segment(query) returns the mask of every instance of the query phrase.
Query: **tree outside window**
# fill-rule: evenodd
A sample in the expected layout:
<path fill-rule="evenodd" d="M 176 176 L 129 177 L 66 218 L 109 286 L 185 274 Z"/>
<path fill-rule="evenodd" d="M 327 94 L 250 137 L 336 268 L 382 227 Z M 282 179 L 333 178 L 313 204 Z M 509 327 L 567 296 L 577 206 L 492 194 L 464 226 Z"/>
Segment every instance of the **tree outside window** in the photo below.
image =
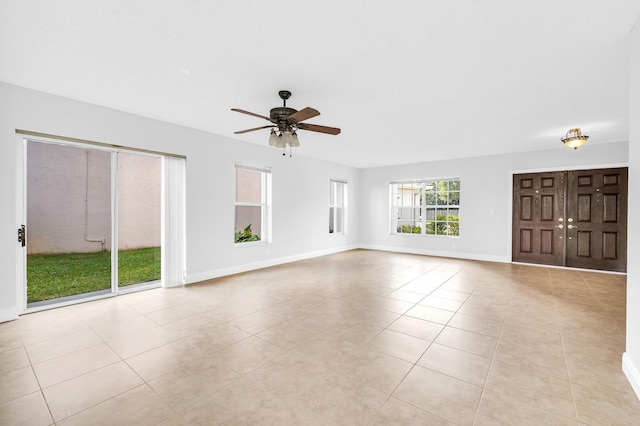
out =
<path fill-rule="evenodd" d="M 459 236 L 460 206 L 460 179 L 445 179 L 441 180 L 423 180 L 408 182 L 390 183 L 391 201 L 392 234 L 401 234 Z"/>

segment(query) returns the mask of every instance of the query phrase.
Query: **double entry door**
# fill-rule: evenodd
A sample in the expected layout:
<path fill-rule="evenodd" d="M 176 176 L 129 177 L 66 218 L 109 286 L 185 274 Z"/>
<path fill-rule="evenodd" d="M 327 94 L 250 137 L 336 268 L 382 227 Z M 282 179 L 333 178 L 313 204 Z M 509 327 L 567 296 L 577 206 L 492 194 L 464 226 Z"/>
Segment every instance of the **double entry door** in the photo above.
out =
<path fill-rule="evenodd" d="M 512 261 L 520 262 L 626 272 L 627 254 L 627 168 L 600 169 L 517 174 L 513 178 L 513 216 Z"/>

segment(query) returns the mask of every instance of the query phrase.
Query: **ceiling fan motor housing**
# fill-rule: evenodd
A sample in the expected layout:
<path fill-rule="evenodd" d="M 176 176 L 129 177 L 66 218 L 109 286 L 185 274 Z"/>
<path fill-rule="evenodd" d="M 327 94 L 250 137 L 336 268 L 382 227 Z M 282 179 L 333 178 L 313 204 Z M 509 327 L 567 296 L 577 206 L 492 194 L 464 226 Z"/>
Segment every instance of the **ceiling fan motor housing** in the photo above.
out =
<path fill-rule="evenodd" d="M 293 113 L 297 112 L 297 110 L 292 108 L 286 107 L 278 107 L 270 109 L 270 115 L 271 121 L 275 123 L 278 127 L 280 131 L 284 131 L 293 124 L 288 118 Z"/>

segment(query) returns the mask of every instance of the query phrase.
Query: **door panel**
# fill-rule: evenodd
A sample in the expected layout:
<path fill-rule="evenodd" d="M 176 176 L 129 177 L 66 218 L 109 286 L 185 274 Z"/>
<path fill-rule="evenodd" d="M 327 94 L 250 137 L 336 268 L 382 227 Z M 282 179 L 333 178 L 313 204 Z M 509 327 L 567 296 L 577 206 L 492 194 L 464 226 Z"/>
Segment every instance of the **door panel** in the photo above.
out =
<path fill-rule="evenodd" d="M 605 169 L 569 171 L 567 182 L 568 188 L 567 205 L 567 266 L 625 272 L 626 268 L 627 193 L 627 168 L 617 168 L 615 169 Z"/>
<path fill-rule="evenodd" d="M 111 154 L 103 151 L 48 143 L 28 141 L 27 146 L 26 200 L 28 233 L 26 257 L 27 295 L 27 306 L 31 307 L 85 297 L 112 293 L 111 246 L 112 221 L 111 210 Z"/>
<path fill-rule="evenodd" d="M 563 265 L 564 261 L 562 229 L 557 226 L 562 220 L 562 213 L 564 209 L 565 172 L 551 172 L 543 173 L 514 175 L 513 222 L 513 245 L 512 252 L 514 261 L 555 265 Z"/>
<path fill-rule="evenodd" d="M 513 206 L 513 261 L 626 272 L 627 186 L 627 168 L 617 168 L 514 175 Z"/>

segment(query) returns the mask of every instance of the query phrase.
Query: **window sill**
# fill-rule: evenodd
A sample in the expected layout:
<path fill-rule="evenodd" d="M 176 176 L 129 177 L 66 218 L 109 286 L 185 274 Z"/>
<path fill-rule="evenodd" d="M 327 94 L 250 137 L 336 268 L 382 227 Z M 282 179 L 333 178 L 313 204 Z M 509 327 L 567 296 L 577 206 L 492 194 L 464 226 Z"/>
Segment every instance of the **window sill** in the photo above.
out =
<path fill-rule="evenodd" d="M 420 237 L 441 238 L 450 238 L 457 239 L 461 237 L 459 235 L 455 236 L 444 235 L 430 234 L 422 234 L 402 233 L 392 233 L 389 235 L 396 236 L 401 236 Z"/>
<path fill-rule="evenodd" d="M 246 247 L 259 246 L 271 244 L 271 242 L 269 241 L 256 241 L 254 242 L 250 242 L 234 243 L 234 247 Z"/>

